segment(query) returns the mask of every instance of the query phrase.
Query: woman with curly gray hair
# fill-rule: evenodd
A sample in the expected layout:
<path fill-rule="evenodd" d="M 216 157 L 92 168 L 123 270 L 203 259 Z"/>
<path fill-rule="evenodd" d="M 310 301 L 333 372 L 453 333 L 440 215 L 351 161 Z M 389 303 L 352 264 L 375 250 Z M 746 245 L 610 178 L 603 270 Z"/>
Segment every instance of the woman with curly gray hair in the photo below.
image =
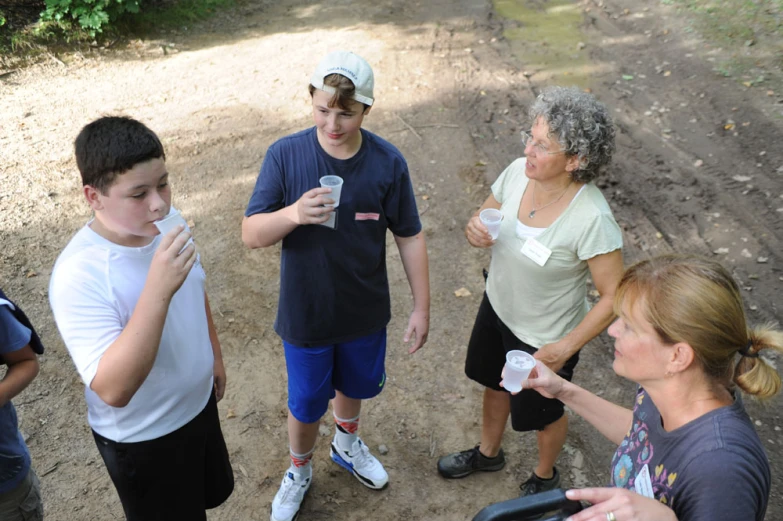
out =
<path fill-rule="evenodd" d="M 592 96 L 574 88 L 551 87 L 542 92 L 530 108 L 531 131 L 522 133 L 525 156 L 509 165 L 492 186 L 492 193 L 468 222 L 465 232 L 468 242 L 476 248 L 493 248 L 484 298 L 480 306 L 468 347 L 465 374 L 485 387 L 480 445 L 442 457 L 437 468 L 445 478 L 462 478 L 476 471 L 498 471 L 506 464 L 501 442 L 509 414 L 515 431 L 537 431 L 538 462 L 530 478 L 521 485 L 522 496 L 557 488 L 561 479 L 554 464 L 565 443 L 568 425 L 562 402 L 544 397 L 529 389 L 512 396 L 499 384 L 508 351 L 525 350 L 567 380 L 571 380 L 581 348 L 609 325 L 613 317 L 613 297 L 622 273 L 622 234 L 603 195 L 593 181 L 610 162 L 614 149 L 614 127 L 606 107 Z M 482 210 L 498 209 L 502 217 L 499 233 L 494 238 L 480 218 Z M 587 280 L 590 276 L 601 298 L 591 309 L 587 299 Z"/>

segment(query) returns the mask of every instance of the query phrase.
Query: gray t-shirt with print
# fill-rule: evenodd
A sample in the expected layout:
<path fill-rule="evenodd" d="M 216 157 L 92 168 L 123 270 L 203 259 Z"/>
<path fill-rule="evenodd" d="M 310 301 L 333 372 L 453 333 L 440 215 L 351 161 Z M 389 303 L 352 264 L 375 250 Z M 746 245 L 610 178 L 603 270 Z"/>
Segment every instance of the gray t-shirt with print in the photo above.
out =
<path fill-rule="evenodd" d="M 670 432 L 664 430 L 659 411 L 644 389 L 640 387 L 635 402 L 632 427 L 617 450 L 612 461 L 611 485 L 634 490 L 636 478 L 647 464 L 655 498 L 671 507 L 680 521 L 714 521 L 721 520 L 764 521 L 770 489 L 770 470 L 766 453 L 737 392 L 733 405 L 716 409 L 685 425 Z"/>

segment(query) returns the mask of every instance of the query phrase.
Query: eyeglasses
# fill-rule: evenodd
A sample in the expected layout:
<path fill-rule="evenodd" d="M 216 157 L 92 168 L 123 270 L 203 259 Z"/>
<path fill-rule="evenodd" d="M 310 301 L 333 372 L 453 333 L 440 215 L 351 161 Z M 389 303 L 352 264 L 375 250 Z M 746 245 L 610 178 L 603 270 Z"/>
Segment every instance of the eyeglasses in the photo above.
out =
<path fill-rule="evenodd" d="M 532 136 L 529 132 L 525 131 L 521 131 L 522 141 L 526 149 L 529 144 L 534 149 L 537 155 L 555 155 L 567 152 L 565 150 L 561 150 L 553 152 L 548 151 L 546 147 L 542 143 L 534 141 Z"/>

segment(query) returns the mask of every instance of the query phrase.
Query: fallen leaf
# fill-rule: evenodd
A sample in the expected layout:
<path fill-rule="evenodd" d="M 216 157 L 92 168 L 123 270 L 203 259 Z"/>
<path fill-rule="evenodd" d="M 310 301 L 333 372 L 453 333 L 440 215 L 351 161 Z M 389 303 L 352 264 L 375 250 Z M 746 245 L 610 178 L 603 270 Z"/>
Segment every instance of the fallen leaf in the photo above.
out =
<path fill-rule="evenodd" d="M 466 288 L 465 287 L 461 287 L 461 288 L 455 291 L 454 293 L 456 297 L 466 297 L 471 296 L 471 292 Z"/>
<path fill-rule="evenodd" d="M 699 159 L 694 162 L 694 167 L 698 167 L 696 168 L 703 166 L 704 163 L 703 160 Z"/>
<path fill-rule="evenodd" d="M 667 77 L 671 75 L 671 71 L 667 71 L 669 70 L 665 71 L 663 75 L 666 77 Z"/>
<path fill-rule="evenodd" d="M 749 81 L 745 81 L 747 82 L 742 82 L 743 85 L 749 88 L 753 86 L 753 82 Z"/>
<path fill-rule="evenodd" d="M 752 176 L 751 176 L 736 175 L 732 177 L 732 179 L 738 182 L 747 182 L 751 180 Z"/>
<path fill-rule="evenodd" d="M 718 248 L 718 249 L 713 251 L 713 253 L 721 255 L 724 255 L 729 253 L 729 249 L 727 248 Z"/>
<path fill-rule="evenodd" d="M 423 195 L 422 198 L 423 200 L 427 200 L 431 197 L 428 195 Z"/>
<path fill-rule="evenodd" d="M 226 419 L 231 419 L 236 417 L 236 415 L 235 411 L 231 408 L 229 408 L 226 417 Z"/>
<path fill-rule="evenodd" d="M 37 276 L 37 274 L 36 272 L 31 270 L 31 271 L 28 272 L 26 276 L 27 278 L 31 278 Z"/>
<path fill-rule="evenodd" d="M 192 229 L 195 228 L 195 224 L 194 220 L 190 219 L 192 220 L 188 220 L 187 223 L 188 227 Z"/>
<path fill-rule="evenodd" d="M 766 93 L 767 96 L 774 96 L 775 94 L 776 93 L 772 90 L 768 90 Z"/>
<path fill-rule="evenodd" d="M 724 129 L 727 130 L 731 130 L 735 128 L 735 124 L 733 123 L 728 123 L 724 125 Z"/>
<path fill-rule="evenodd" d="M 628 81 L 630 81 L 634 79 L 634 76 L 632 75 L 622 75 L 622 79 Z"/>

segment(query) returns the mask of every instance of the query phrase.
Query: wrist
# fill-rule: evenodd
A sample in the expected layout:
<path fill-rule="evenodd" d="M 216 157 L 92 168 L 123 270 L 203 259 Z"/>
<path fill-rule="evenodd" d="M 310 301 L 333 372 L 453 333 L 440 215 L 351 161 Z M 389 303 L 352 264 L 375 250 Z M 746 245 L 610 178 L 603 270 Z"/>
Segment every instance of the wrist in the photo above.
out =
<path fill-rule="evenodd" d="M 297 226 L 301 225 L 298 207 L 299 203 L 298 201 L 291 205 L 284 208 L 281 212 L 284 218 L 285 218 L 293 224 Z"/>
<path fill-rule="evenodd" d="M 426 302 L 414 302 L 413 313 L 419 313 L 427 315 L 429 318 L 430 310 L 430 306 L 429 299 L 427 299 Z"/>
<path fill-rule="evenodd" d="M 565 403 L 567 401 L 571 398 L 575 390 L 580 388 L 572 383 L 562 378 L 562 385 L 560 391 L 554 396 L 559 400 Z"/>
<path fill-rule="evenodd" d="M 149 306 L 149 309 L 153 309 L 163 313 L 165 315 L 168 311 L 168 307 L 175 292 L 171 292 L 166 285 L 160 284 L 150 284 L 148 279 L 148 281 L 139 297 L 139 303 L 144 302 L 146 306 Z M 137 303 L 137 308 L 139 307 Z"/>

